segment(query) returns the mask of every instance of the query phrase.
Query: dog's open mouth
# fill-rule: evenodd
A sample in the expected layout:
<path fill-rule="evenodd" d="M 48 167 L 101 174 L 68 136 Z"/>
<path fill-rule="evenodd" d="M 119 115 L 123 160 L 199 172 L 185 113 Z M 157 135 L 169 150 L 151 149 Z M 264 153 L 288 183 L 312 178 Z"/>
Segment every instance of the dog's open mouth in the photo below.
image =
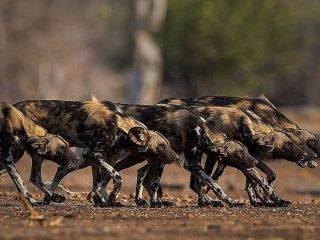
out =
<path fill-rule="evenodd" d="M 307 165 L 308 165 L 309 168 L 316 168 L 317 166 L 317 162 L 313 160 L 311 161 L 309 161 Z"/>

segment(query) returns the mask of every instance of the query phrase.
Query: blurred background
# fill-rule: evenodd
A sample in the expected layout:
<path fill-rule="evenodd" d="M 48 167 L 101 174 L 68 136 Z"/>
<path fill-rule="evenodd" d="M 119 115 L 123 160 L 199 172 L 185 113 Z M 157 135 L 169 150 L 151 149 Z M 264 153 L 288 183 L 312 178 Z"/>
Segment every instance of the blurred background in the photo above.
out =
<path fill-rule="evenodd" d="M 224 95 L 249 96 L 265 95 L 301 126 L 318 132 L 320 120 L 319 106 L 320 102 L 320 2 L 316 0 L 226 0 L 222 1 L 202 0 L 121 0 L 0 0 L 0 92 L 1 100 L 9 102 L 35 98 L 85 100 L 93 94 L 99 98 L 117 102 L 154 103 L 165 97 L 191 97 L 203 95 Z M 289 194 L 299 180 L 300 186 L 311 186 L 320 189 L 320 184 L 318 170 L 303 170 L 288 163 L 278 165 L 274 162 L 275 170 L 280 170 L 278 187 L 280 192 Z M 66 179 L 67 185 L 90 190 L 91 178 L 74 177 L 78 174 Z M 240 175 L 231 174 L 227 180 L 222 179 L 222 185 L 232 191 L 239 183 Z M 179 181 L 187 186 L 187 174 L 174 168 L 166 173 L 170 183 L 178 170 L 183 177 Z M 132 177 L 129 184 L 130 189 L 134 189 L 136 170 L 130 170 L 128 176 Z M 15 189 L 7 177 L 5 182 Z M 20 168 L 29 169 L 22 162 Z M 24 172 L 26 180 L 30 170 Z M 85 170 L 85 174 L 90 174 L 90 170 Z"/>
<path fill-rule="evenodd" d="M 277 105 L 311 106 L 320 104 L 319 94 L 320 89 L 320 3 L 316 0 L 246 0 L 240 1 L 230 0 L 220 1 L 204 0 L 200 1 L 190 0 L 124 0 L 120 1 L 112 0 L 0 0 L 0 88 L 2 100 L 13 102 L 24 99 L 40 98 L 87 99 L 94 93 L 97 97 L 117 101 L 125 101 L 145 103 L 152 103 L 166 96 L 233 95 L 257 95 L 264 93 Z"/>

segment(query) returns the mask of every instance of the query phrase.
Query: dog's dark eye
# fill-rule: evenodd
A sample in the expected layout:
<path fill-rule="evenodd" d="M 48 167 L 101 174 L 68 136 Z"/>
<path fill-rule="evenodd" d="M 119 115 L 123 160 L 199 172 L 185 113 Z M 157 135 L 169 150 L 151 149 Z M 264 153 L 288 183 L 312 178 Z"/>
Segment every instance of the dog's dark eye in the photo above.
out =
<path fill-rule="evenodd" d="M 237 151 L 236 154 L 239 158 L 243 158 L 244 154 L 243 151 Z"/>
<path fill-rule="evenodd" d="M 285 146 L 288 148 L 292 148 L 293 144 L 291 141 L 289 141 L 285 143 Z"/>
<path fill-rule="evenodd" d="M 314 139 L 310 139 L 309 141 L 308 139 L 308 144 L 310 144 L 314 145 L 316 142 L 316 140 Z"/>
<path fill-rule="evenodd" d="M 165 145 L 164 144 L 160 144 L 159 147 L 160 150 L 164 150 L 165 149 Z"/>
<path fill-rule="evenodd" d="M 110 133 L 106 134 L 107 138 L 111 140 L 115 139 L 114 138 L 114 135 Z"/>

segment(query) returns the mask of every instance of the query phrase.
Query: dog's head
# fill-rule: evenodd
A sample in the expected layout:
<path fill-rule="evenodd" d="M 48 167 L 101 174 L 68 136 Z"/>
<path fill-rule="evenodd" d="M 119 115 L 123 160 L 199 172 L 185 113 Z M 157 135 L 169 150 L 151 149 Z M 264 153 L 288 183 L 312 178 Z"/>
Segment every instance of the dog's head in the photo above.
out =
<path fill-rule="evenodd" d="M 36 152 L 35 153 L 46 159 L 52 160 L 58 164 L 61 165 L 68 165 L 76 163 L 78 160 L 77 156 L 74 153 L 70 148 L 69 145 L 61 136 L 57 135 L 49 134 L 48 133 L 44 136 L 38 137 L 29 137 L 28 142 L 29 146 L 33 152 L 34 151 Z"/>
<path fill-rule="evenodd" d="M 315 159 L 317 155 L 310 149 L 304 144 L 301 144 L 300 140 L 295 136 L 283 131 L 276 131 L 276 139 L 274 143 L 274 148 L 272 152 L 271 153 L 272 158 L 280 158 L 288 160 L 296 163 L 297 164 L 301 167 L 309 166 L 315 168 L 316 164 L 314 160 Z"/>
<path fill-rule="evenodd" d="M 275 138 L 276 138 L 273 133 L 267 134 L 261 133 L 257 133 L 252 135 L 251 143 L 255 146 L 260 150 L 265 151 L 272 151 L 274 147 Z"/>
<path fill-rule="evenodd" d="M 305 142 L 308 147 L 312 150 L 319 156 L 320 156 L 320 141 L 319 137 L 312 133 L 306 130 L 302 129 L 295 129 L 291 130 L 291 132 L 300 138 Z M 290 131 L 289 129 L 288 131 Z"/>
<path fill-rule="evenodd" d="M 135 148 L 132 152 L 144 155 L 147 158 L 161 161 L 165 163 L 171 163 L 179 161 L 179 157 L 170 146 L 170 142 L 161 134 L 158 132 L 146 129 L 142 127 L 135 127 L 130 129 L 128 135 L 129 135 L 129 139 Z"/>
<path fill-rule="evenodd" d="M 231 140 L 227 140 L 227 141 L 220 145 L 215 147 L 215 151 L 216 155 L 220 160 L 221 161 L 227 165 L 240 169 L 249 169 L 253 167 L 257 164 L 257 160 L 249 154 L 249 153 L 246 147 L 241 143 L 237 141 Z"/>

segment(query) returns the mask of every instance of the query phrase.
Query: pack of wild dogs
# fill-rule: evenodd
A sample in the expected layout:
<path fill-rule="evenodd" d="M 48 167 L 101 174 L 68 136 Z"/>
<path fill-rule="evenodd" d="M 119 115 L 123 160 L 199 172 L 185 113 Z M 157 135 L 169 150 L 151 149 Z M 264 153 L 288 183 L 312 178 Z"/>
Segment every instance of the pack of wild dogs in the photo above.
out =
<path fill-rule="evenodd" d="M 0 158 L 1 171 L 7 171 L 19 192 L 33 205 L 48 205 L 51 201 L 59 203 L 64 201 L 65 197 L 54 192 L 63 178 L 70 173 L 83 168 L 92 167 L 93 188 L 89 195 L 96 206 L 107 207 L 122 206 L 118 199 L 122 183 L 120 171 L 143 162 L 147 163 L 138 170 L 135 200 L 138 207 L 156 207 L 173 206 L 174 203 L 162 200 L 162 191 L 160 180 L 166 165 L 175 163 L 191 173 L 189 186 L 197 195 L 199 207 L 227 205 L 231 207 L 239 207 L 245 205 L 234 200 L 227 195 L 217 182 L 227 167 L 233 167 L 242 172 L 246 179 L 246 190 L 252 206 L 281 207 L 289 206 L 291 202 L 281 198 L 272 190 L 277 176 L 265 162 L 274 159 L 283 159 L 305 167 L 313 168 L 317 166 L 316 159 L 320 153 L 320 139 L 309 131 L 302 129 L 283 114 L 264 96 L 252 97 L 209 96 L 205 97 L 184 99 L 170 98 L 153 105 L 116 104 L 109 101 L 101 101 L 94 98 L 88 101 L 38 100 L 28 100 L 14 104 L 0 103 Z M 28 191 L 15 166 L 16 162 L 20 160 L 25 152 L 31 156 L 32 162 L 30 181 L 45 194 L 43 201 L 36 201 Z M 58 167 L 50 186 L 44 184 L 41 175 L 42 164 L 45 159 L 55 162 Z M 150 202 L 145 201 L 143 197 L 143 188 L 149 194 Z M 211 189 L 219 200 L 214 200 L 207 195 Z M 111 179 L 113 184 L 110 193 L 105 189 Z M 70 148 L 74 147 L 81 149 L 76 155 Z M 200 161 L 205 153 L 206 159 L 204 163 Z"/>

